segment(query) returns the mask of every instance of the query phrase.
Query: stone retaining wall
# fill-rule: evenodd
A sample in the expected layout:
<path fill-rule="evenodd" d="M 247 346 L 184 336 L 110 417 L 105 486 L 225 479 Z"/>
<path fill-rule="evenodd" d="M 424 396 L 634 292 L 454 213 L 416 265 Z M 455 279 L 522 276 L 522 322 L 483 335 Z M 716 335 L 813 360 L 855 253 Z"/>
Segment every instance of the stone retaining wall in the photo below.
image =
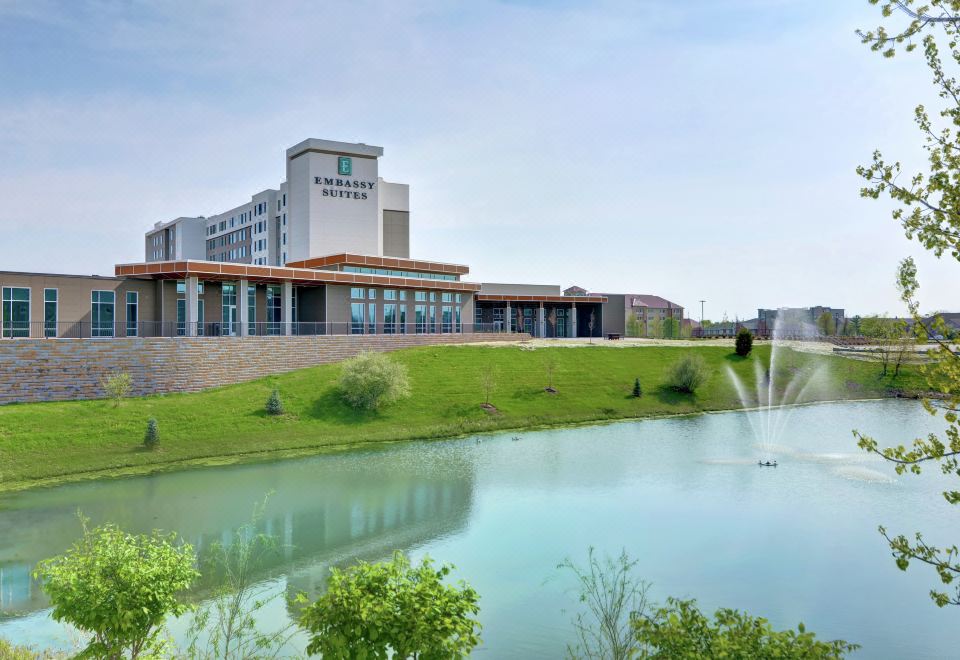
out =
<path fill-rule="evenodd" d="M 272 336 L 239 338 L 211 337 L 84 339 L 30 339 L 0 340 L 0 403 L 86 399 L 103 397 L 101 378 L 124 370 L 131 375 L 134 395 L 198 391 L 316 365 L 344 360 L 363 351 L 390 351 L 414 346 L 468 343 L 528 339 L 529 335 L 478 333 L 463 335 L 325 336 Z"/>

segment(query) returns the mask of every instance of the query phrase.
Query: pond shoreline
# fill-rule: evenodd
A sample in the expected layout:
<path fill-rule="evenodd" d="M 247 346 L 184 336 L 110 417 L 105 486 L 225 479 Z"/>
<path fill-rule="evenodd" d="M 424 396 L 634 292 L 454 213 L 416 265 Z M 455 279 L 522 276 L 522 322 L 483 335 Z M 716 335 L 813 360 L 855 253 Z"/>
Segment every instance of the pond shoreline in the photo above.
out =
<path fill-rule="evenodd" d="M 252 452 L 208 456 L 128 467 L 83 471 L 38 479 L 0 484 L 0 495 L 42 488 L 53 488 L 64 485 L 101 480 L 130 478 L 164 473 L 226 466 L 275 462 L 328 454 L 338 454 L 361 450 L 375 450 L 408 443 L 457 440 L 462 438 L 521 432 L 594 426 L 631 422 L 649 421 L 762 410 L 766 407 L 708 409 L 681 413 L 601 417 L 576 421 L 549 422 L 448 435 L 413 437 L 391 440 L 376 440 L 323 445 L 317 445 Z M 892 399 L 918 399 L 929 395 L 904 396 L 902 392 L 875 397 L 828 399 L 773 406 L 773 409 L 815 406 L 829 404 L 880 401 Z"/>

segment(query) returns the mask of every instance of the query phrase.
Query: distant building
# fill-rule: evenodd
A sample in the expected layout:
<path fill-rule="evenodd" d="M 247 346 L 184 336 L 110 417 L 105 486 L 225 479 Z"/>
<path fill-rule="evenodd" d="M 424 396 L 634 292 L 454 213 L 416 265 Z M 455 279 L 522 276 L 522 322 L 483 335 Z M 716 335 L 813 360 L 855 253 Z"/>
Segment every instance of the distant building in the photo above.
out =
<path fill-rule="evenodd" d="M 614 328 L 623 328 L 627 336 L 656 337 L 679 337 L 681 333 L 681 323 L 684 313 L 684 307 L 659 296 L 646 294 L 621 294 L 591 293 L 590 295 L 606 296 L 609 301 L 604 319 L 604 333 L 621 332 Z"/>
<path fill-rule="evenodd" d="M 572 286 L 568 288 L 563 290 L 563 295 L 568 296 L 576 296 L 578 297 L 587 296 L 588 294 L 587 290 L 581 287 L 577 286 Z"/>
<path fill-rule="evenodd" d="M 741 328 L 745 328 L 751 331 L 755 335 L 762 334 L 758 332 L 759 321 L 757 318 L 743 321 L 736 320 L 731 322 L 725 321 L 714 323 L 707 327 L 702 329 L 701 337 L 708 338 L 714 338 L 735 337 Z"/>
<path fill-rule="evenodd" d="M 843 327 L 845 319 L 845 310 L 823 306 L 814 306 L 807 308 L 800 308 L 758 309 L 757 326 L 756 333 L 764 336 L 772 334 L 776 330 L 778 334 L 789 336 L 808 336 L 819 333 L 817 322 L 824 313 L 828 313 L 833 319 L 835 332 L 839 333 Z"/>

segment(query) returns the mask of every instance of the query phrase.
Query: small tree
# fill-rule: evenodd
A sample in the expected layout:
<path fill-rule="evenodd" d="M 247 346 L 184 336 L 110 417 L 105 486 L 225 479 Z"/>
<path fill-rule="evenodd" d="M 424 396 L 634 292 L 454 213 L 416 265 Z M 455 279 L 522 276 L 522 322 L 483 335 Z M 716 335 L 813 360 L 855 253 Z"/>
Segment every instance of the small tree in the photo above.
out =
<path fill-rule="evenodd" d="M 276 416 L 284 414 L 284 406 L 278 389 L 273 389 L 266 403 L 266 410 L 268 414 Z"/>
<path fill-rule="evenodd" d="M 668 375 L 668 384 L 674 389 L 678 391 L 692 394 L 701 386 L 708 376 L 707 368 L 703 358 L 698 355 L 686 355 L 672 365 Z"/>
<path fill-rule="evenodd" d="M 627 318 L 626 327 L 626 335 L 629 337 L 641 337 L 641 324 L 636 314 L 634 313 L 629 313 Z"/>
<path fill-rule="evenodd" d="M 712 621 L 700 612 L 694 600 L 681 600 L 669 598 L 665 606 L 658 608 L 649 616 L 634 617 L 633 622 L 640 657 L 664 659 L 685 658 L 777 658 L 788 660 L 832 660 L 842 658 L 849 653 L 860 647 L 842 640 L 820 641 L 800 623 L 797 630 L 775 631 L 766 619 L 729 609 L 718 609 Z"/>
<path fill-rule="evenodd" d="M 489 406 L 492 392 L 496 384 L 496 376 L 493 365 L 488 362 L 485 365 L 481 373 L 480 381 L 484 394 L 484 404 Z"/>
<path fill-rule="evenodd" d="M 544 365 L 545 373 L 548 382 L 547 389 L 549 391 L 555 391 L 554 386 L 554 377 L 557 366 L 557 359 L 555 354 L 547 350 L 545 357 Z"/>
<path fill-rule="evenodd" d="M 148 419 L 148 420 L 143 442 L 144 446 L 148 449 L 153 450 L 159 445 L 160 440 L 160 436 L 157 419 L 153 418 Z"/>
<path fill-rule="evenodd" d="M 188 631 L 189 647 L 186 655 L 190 658 L 221 658 L 228 659 L 277 657 L 291 638 L 300 632 L 296 622 L 289 622 L 270 631 L 264 631 L 262 624 L 258 626 L 258 614 L 284 597 L 286 592 L 277 590 L 271 581 L 264 582 L 257 571 L 267 566 L 269 561 L 280 552 L 278 537 L 256 532 L 270 495 L 255 506 L 251 520 L 235 529 L 230 543 L 215 541 L 202 556 L 204 578 L 217 581 L 212 598 L 196 612 Z M 305 603 L 305 598 L 299 593 L 293 600 L 293 604 Z"/>
<path fill-rule="evenodd" d="M 632 392 L 632 396 L 638 398 L 642 396 L 642 389 L 641 384 L 639 378 L 636 378 L 635 381 Z"/>
<path fill-rule="evenodd" d="M 664 329 L 663 320 L 657 316 L 653 316 L 648 320 L 647 327 L 647 336 L 651 338 L 663 338 Z"/>
<path fill-rule="evenodd" d="M 435 569 L 429 557 L 414 568 L 402 553 L 396 552 L 392 561 L 372 564 L 362 562 L 344 572 L 332 567 L 327 592 L 305 610 L 301 622 L 311 636 L 306 651 L 311 655 L 321 654 L 326 659 L 387 658 L 391 649 L 395 658 L 455 658 L 467 655 L 480 641 L 479 634 L 480 624 L 474 617 L 479 612 L 477 592 L 463 582 L 453 585 L 443 583 L 453 567 L 446 565 Z"/>
<path fill-rule="evenodd" d="M 750 330 L 746 328 L 741 328 L 737 334 L 735 344 L 735 350 L 736 354 L 742 357 L 747 357 L 752 350 L 753 342 L 753 336 Z"/>
<path fill-rule="evenodd" d="M 122 399 L 128 397 L 132 388 L 132 383 L 130 375 L 125 371 L 120 371 L 101 379 L 101 385 L 107 397 L 113 400 L 115 407 L 119 407 Z"/>
<path fill-rule="evenodd" d="M 567 558 L 558 568 L 572 571 L 578 583 L 578 599 L 585 607 L 585 611 L 578 612 L 573 621 L 577 643 L 568 646 L 568 657 L 604 660 L 625 660 L 636 657 L 639 646 L 631 629 L 631 621 L 646 611 L 646 595 L 649 585 L 635 577 L 633 571 L 638 561 L 630 559 L 625 550 L 615 559 L 608 557 L 600 561 L 591 546 L 586 567 L 580 567 Z"/>
<path fill-rule="evenodd" d="M 830 312 L 824 311 L 826 312 L 821 313 L 816 322 L 819 333 L 823 336 L 832 336 L 836 335 L 836 321 Z"/>
<path fill-rule="evenodd" d="M 58 621 L 65 621 L 94 636 L 82 656 L 98 658 L 136 658 L 156 652 L 162 644 L 160 632 L 166 617 L 182 615 L 188 608 L 178 597 L 198 576 L 193 549 L 190 545 L 178 542 L 175 536 L 154 531 L 151 535 L 131 535 L 110 524 L 90 530 L 83 519 L 83 536 L 63 555 L 40 562 L 34 572 L 53 605 L 52 617 Z"/>
<path fill-rule="evenodd" d="M 396 401 L 409 395 L 410 389 L 406 366 L 391 360 L 383 353 L 365 352 L 344 362 L 339 382 L 339 387 L 346 401 L 356 409 L 375 410 L 386 404 Z"/>

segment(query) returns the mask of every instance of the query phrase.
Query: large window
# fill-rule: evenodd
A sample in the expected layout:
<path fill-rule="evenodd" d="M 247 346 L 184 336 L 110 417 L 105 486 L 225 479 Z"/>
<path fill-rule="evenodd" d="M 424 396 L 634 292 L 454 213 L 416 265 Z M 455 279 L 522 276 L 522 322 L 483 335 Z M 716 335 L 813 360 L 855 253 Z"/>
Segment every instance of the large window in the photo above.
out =
<path fill-rule="evenodd" d="M 364 303 L 351 303 L 351 334 L 364 334 L 364 329 L 365 321 L 364 317 L 365 305 Z"/>
<path fill-rule="evenodd" d="M 365 299 L 365 289 L 362 287 L 351 287 L 350 292 L 350 297 L 354 299 Z"/>
<path fill-rule="evenodd" d="M 377 318 L 376 311 L 376 303 L 368 303 L 368 334 L 376 334 L 376 322 Z M 370 291 L 374 291 L 372 288 Z"/>
<path fill-rule="evenodd" d="M 456 306 L 454 312 L 455 310 L 455 333 L 462 333 L 461 310 L 462 309 L 460 306 Z"/>
<path fill-rule="evenodd" d="M 452 307 L 448 305 L 443 305 L 441 313 L 441 331 L 444 333 L 448 333 L 452 332 Z"/>
<path fill-rule="evenodd" d="M 248 310 L 248 335 L 256 335 L 256 286 L 248 286 L 247 298 Z"/>
<path fill-rule="evenodd" d="M 22 337 L 30 337 L 30 288 L 24 287 L 2 287 L 2 334 L 3 338 Z"/>
<path fill-rule="evenodd" d="M 134 337 L 138 335 L 138 292 L 132 291 L 126 292 L 126 336 L 130 337 Z"/>
<path fill-rule="evenodd" d="M 271 285 L 267 287 L 267 335 L 281 335 L 282 299 L 281 286 L 275 285 Z"/>
<path fill-rule="evenodd" d="M 53 338 L 57 337 L 58 308 L 58 289 L 44 289 L 44 336 L 48 338 Z"/>
<path fill-rule="evenodd" d="M 407 329 L 406 325 L 407 323 L 407 305 L 403 304 L 399 306 L 399 330 L 400 334 L 407 334 Z"/>
<path fill-rule="evenodd" d="M 397 305 L 394 303 L 385 303 L 383 308 L 384 308 L 383 330 L 384 334 L 396 334 L 396 326 L 397 320 L 396 313 Z"/>
<path fill-rule="evenodd" d="M 182 336 L 186 335 L 186 302 L 184 298 L 180 298 L 177 302 L 177 335 Z M 203 300 L 198 300 L 197 315 L 197 324 L 196 328 L 198 337 L 204 335 L 204 325 L 205 313 Z"/>
<path fill-rule="evenodd" d="M 115 305 L 115 291 L 95 290 L 92 292 L 91 323 L 92 321 L 91 335 L 94 337 L 114 337 Z"/>
<path fill-rule="evenodd" d="M 234 336 L 238 334 L 237 319 L 237 285 L 232 283 L 222 283 L 221 305 L 222 315 L 222 325 L 221 334 L 227 336 Z"/>
<path fill-rule="evenodd" d="M 415 319 L 416 333 L 421 334 L 426 333 L 426 305 L 419 304 L 415 306 Z"/>
<path fill-rule="evenodd" d="M 429 305 L 429 327 L 428 331 L 432 334 L 437 332 L 436 325 L 436 305 Z"/>

